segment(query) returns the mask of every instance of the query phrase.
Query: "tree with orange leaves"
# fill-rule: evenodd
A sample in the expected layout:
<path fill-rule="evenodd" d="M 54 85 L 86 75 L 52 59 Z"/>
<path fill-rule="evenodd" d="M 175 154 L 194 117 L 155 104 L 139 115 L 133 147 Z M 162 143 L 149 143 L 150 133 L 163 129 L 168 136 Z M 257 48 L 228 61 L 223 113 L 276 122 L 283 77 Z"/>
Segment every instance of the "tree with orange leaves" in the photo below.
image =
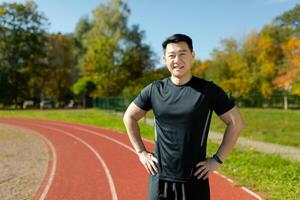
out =
<path fill-rule="evenodd" d="M 280 74 L 273 82 L 275 86 L 279 89 L 289 92 L 293 94 L 300 95 L 300 40 L 299 38 L 291 37 L 287 43 L 283 45 L 283 48 L 285 56 L 284 63 L 285 67 L 281 69 Z"/>

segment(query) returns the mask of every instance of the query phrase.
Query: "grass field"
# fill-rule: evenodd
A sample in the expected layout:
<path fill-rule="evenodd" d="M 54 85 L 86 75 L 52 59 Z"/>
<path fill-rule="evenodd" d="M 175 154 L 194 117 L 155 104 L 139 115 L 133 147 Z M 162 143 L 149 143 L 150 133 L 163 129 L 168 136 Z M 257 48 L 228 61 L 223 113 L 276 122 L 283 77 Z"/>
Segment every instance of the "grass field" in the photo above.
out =
<path fill-rule="evenodd" d="M 241 135 L 250 139 L 285 145 L 295 146 L 300 148 L 300 110 L 289 110 L 273 109 L 269 109 L 241 108 L 241 113 L 245 122 L 245 128 L 242 132 Z M 223 133 L 225 127 L 223 122 L 219 120 L 216 114 L 214 114 L 212 119 L 211 130 Z M 150 111 L 147 115 L 150 119 L 153 115 Z"/>
<path fill-rule="evenodd" d="M 254 191 L 264 194 L 267 199 L 282 200 L 280 199 L 295 200 L 300 198 L 300 163 L 288 161 L 274 155 L 268 155 L 256 152 L 253 149 L 243 150 L 237 147 L 230 155 L 220 169 L 221 172 L 234 179 L 237 184 L 241 184 L 250 188 Z M 91 109 L 92 110 L 72 110 L 26 111 L 0 111 L 0 117 L 17 117 L 41 119 L 46 119 L 59 120 L 96 125 L 125 132 L 121 117 L 112 114 L 104 111 Z M 141 123 L 141 131 L 144 138 L 153 139 L 154 128 Z M 260 116 L 260 119 L 268 121 L 277 121 L 278 124 L 281 118 L 287 117 L 285 120 L 289 121 L 291 117 L 287 115 L 274 112 L 274 119 Z M 245 117 L 249 128 L 249 119 L 257 120 L 259 121 L 258 117 L 261 111 L 257 111 L 258 116 L 252 115 L 256 110 L 252 111 L 247 109 L 243 111 L 243 115 L 247 114 L 250 116 Z M 212 155 L 216 150 L 219 144 L 209 143 L 208 148 L 208 155 Z M 287 124 L 293 124 L 295 119 L 293 116 L 292 121 Z M 268 130 L 265 126 L 263 130 Z"/>

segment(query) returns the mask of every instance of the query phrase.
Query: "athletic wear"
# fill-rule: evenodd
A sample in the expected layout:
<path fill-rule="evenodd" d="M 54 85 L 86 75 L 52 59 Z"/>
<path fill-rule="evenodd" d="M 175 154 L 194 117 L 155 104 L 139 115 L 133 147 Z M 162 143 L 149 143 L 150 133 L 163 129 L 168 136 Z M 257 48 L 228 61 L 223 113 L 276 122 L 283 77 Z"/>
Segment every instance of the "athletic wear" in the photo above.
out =
<path fill-rule="evenodd" d="M 151 176 L 150 174 L 149 178 L 148 193 L 148 200 L 209 200 L 210 198 L 210 192 L 209 183 L 208 179 L 203 180 L 203 179 L 183 183 L 181 182 L 174 182 L 162 180 L 157 177 L 159 176 Z"/>
<path fill-rule="evenodd" d="M 177 85 L 172 82 L 170 77 L 157 81 L 153 82 L 144 88 L 134 101 L 135 105 L 146 111 L 153 109 L 155 120 L 155 155 L 158 159 L 158 179 L 173 182 L 179 182 L 183 183 L 196 181 L 196 177 L 193 175 L 196 170 L 196 163 L 206 160 L 206 146 L 212 111 L 219 115 L 223 114 L 234 107 L 234 103 L 230 100 L 222 89 L 213 83 L 193 76 L 185 85 Z"/>

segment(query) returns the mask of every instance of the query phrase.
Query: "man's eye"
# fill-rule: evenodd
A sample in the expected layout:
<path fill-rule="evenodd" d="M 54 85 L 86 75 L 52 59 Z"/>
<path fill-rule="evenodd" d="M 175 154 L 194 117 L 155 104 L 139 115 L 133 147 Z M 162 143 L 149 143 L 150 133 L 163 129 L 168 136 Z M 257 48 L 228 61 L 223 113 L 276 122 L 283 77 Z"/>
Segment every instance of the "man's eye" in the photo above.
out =
<path fill-rule="evenodd" d="M 172 55 L 167 56 L 170 58 L 174 58 L 176 56 Z"/>

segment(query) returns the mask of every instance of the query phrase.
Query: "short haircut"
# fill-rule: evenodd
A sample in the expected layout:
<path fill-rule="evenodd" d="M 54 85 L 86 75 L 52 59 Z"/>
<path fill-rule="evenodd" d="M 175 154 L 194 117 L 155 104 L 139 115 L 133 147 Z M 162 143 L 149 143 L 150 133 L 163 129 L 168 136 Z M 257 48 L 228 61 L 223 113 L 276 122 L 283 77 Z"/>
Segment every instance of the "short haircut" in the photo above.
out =
<path fill-rule="evenodd" d="M 193 52 L 193 46 L 192 39 L 188 36 L 184 34 L 175 34 L 167 38 L 166 39 L 162 44 L 163 50 L 165 53 L 166 48 L 169 43 L 173 43 L 186 42 L 191 52 Z"/>

